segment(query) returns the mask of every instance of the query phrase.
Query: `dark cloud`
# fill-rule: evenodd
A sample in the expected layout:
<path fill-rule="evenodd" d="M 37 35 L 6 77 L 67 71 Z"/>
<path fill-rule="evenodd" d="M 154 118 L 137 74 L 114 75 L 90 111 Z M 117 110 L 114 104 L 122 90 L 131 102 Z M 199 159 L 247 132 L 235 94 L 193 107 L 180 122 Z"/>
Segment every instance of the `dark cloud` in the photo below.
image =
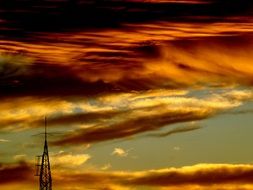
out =
<path fill-rule="evenodd" d="M 9 183 L 16 183 L 31 182 L 33 176 L 32 175 L 33 171 L 29 165 L 30 164 L 28 164 L 24 162 L 21 162 L 17 164 L 0 164 L 0 185 L 6 184 Z"/>
<path fill-rule="evenodd" d="M 188 110 L 190 111 L 180 111 L 170 112 L 170 111 L 163 113 L 159 114 L 141 115 L 142 116 L 135 115 L 135 117 L 128 116 L 128 119 L 123 121 L 117 122 L 114 124 L 103 124 L 106 126 L 97 126 L 84 129 L 77 130 L 72 134 L 68 134 L 52 144 L 57 145 L 61 145 L 89 143 L 93 143 L 124 138 L 130 137 L 142 133 L 157 130 L 161 128 L 171 124 L 189 121 L 201 120 L 211 116 L 213 112 L 205 111 L 200 111 L 202 112 Z M 158 112 L 165 108 L 162 106 L 155 106 L 157 107 L 146 108 L 139 111 L 147 111 L 149 110 L 153 112 Z M 181 132 L 186 129 L 180 129 L 176 131 Z M 176 133 L 175 131 L 171 133 Z"/>
<path fill-rule="evenodd" d="M 139 50 L 139 52 L 133 54 L 130 52 L 121 54 L 120 52 L 113 53 L 103 52 L 95 52 L 73 59 L 73 62 L 79 63 L 84 61 L 88 63 L 84 65 L 80 65 L 72 63 L 69 65 L 65 65 L 54 63 L 45 63 L 38 60 L 28 63 L 22 63 L 21 59 L 29 58 L 29 56 L 25 54 L 10 54 L 6 55 L 13 58 L 2 61 L 0 59 L 0 97 L 4 98 L 28 96 L 49 97 L 84 96 L 82 97 L 97 96 L 107 94 L 123 92 L 148 90 L 157 88 L 157 86 L 162 81 L 166 81 L 167 79 L 161 76 L 152 75 L 157 79 L 155 80 L 146 76 L 137 76 L 139 71 L 143 70 L 143 65 L 135 57 L 149 56 L 152 57 L 152 54 L 157 55 L 158 51 L 155 47 L 146 45 L 139 45 L 135 51 Z M 162 86 L 164 87 L 173 88 L 180 85 L 172 81 Z M 136 74 L 129 75 L 126 73 L 131 70 Z M 92 58 L 92 54 L 94 54 L 95 58 Z M 115 75 L 117 80 L 113 80 Z M 131 56 L 133 59 L 131 62 Z"/>
<path fill-rule="evenodd" d="M 129 38 L 122 41 L 118 41 L 119 45 L 109 46 L 108 38 L 113 40 L 113 32 L 101 37 L 94 37 L 91 47 L 95 49 L 90 51 L 86 43 L 82 44 L 84 34 L 80 34 L 77 39 L 67 35 L 62 38 L 66 40 L 63 44 L 58 41 L 54 44 L 53 36 L 46 38 L 51 43 L 32 44 L 21 44 L 17 42 L 12 44 L 2 44 L 1 47 L 10 48 L 7 52 L 19 47 L 25 49 L 24 52 L 1 54 L 0 65 L 0 97 L 4 98 L 25 96 L 56 97 L 60 97 L 77 96 L 81 97 L 98 96 L 105 94 L 113 94 L 121 92 L 143 91 L 155 89 L 177 89 L 199 85 L 216 85 L 233 84 L 252 85 L 252 74 L 248 68 L 251 60 L 252 40 L 252 35 L 248 33 L 244 35 L 220 37 L 215 36 L 211 37 L 190 37 L 186 39 L 176 39 L 169 42 L 168 41 L 160 42 L 145 40 L 138 41 L 137 37 L 145 33 L 144 30 L 133 34 Z M 226 31 L 232 26 L 223 25 Z M 128 36 L 126 31 L 118 34 Z M 240 66 L 240 61 L 244 64 L 246 69 Z M 158 35 L 159 39 L 164 37 Z M 215 57 L 220 57 L 218 61 Z M 136 42 L 130 43 L 135 39 Z M 85 49 L 81 52 L 82 47 Z M 162 27 L 157 25 L 159 29 Z M 229 63 L 233 61 L 233 65 Z M 9 58 L 2 60 L 5 57 Z"/>
<path fill-rule="evenodd" d="M 84 81 L 77 77 L 74 71 L 69 67 L 59 65 L 35 64 L 27 65 L 25 74 L 17 72 L 23 69 L 23 65 L 15 66 L 11 66 L 13 63 L 9 63 L 3 71 L 0 86 L 1 91 L 0 96 L 5 97 L 33 96 L 50 97 L 70 96 L 81 95 L 87 96 L 97 94 L 95 95 L 101 94 L 108 91 L 115 91 L 113 84 L 107 84 L 102 81 L 89 82 Z M 15 69 L 15 71 L 11 70 Z"/>
<path fill-rule="evenodd" d="M 188 126 L 178 127 L 168 131 L 169 132 L 159 133 L 153 133 L 146 136 L 157 137 L 164 137 L 179 133 L 183 133 L 192 131 L 197 130 L 202 128 L 201 126 L 197 125 L 190 125 Z"/>
<path fill-rule="evenodd" d="M 108 119 L 124 113 L 127 111 L 98 111 L 96 112 L 81 113 L 71 114 L 65 115 L 53 116 L 47 119 L 50 124 L 50 127 L 65 125 L 78 125 L 96 122 L 98 123 L 105 119 Z M 44 120 L 42 121 L 41 117 L 28 117 L 30 118 L 14 119 L 16 118 L 3 120 L 0 121 L 1 129 L 7 128 L 13 126 L 19 125 L 20 126 L 25 123 L 28 127 L 40 127 L 44 126 Z"/>
<path fill-rule="evenodd" d="M 92 122 L 96 121 L 97 122 L 101 122 L 101 120 L 107 119 L 113 117 L 126 113 L 128 111 L 121 110 L 123 111 L 118 111 L 114 110 L 116 111 L 101 111 L 85 113 L 80 113 L 69 115 L 65 115 L 57 117 L 52 117 L 54 118 L 49 119 L 50 125 L 58 125 L 65 124 L 63 125 L 76 124 L 80 124 Z"/>
<path fill-rule="evenodd" d="M 103 75 L 101 79 L 100 78 L 99 73 L 103 73 L 108 74 L 102 71 L 103 66 L 100 67 L 99 64 L 97 69 L 88 68 L 88 67 L 78 71 L 71 71 L 72 68 L 59 65 L 48 65 L 45 64 L 41 65 L 33 65 L 29 70 L 30 74 L 11 75 L 3 77 L 0 83 L 0 91 L 1 89 L 0 98 L 7 100 L 13 97 L 22 97 L 31 96 L 45 98 L 55 98 L 78 97 L 96 97 L 108 94 L 114 94 L 123 92 L 138 91 L 143 91 L 152 89 L 156 89 L 161 81 L 166 81 L 167 79 L 163 77 L 157 76 L 155 82 L 153 79 L 145 77 L 137 79 L 136 77 L 130 78 L 123 78 L 118 81 L 114 81 L 108 82 L 103 80 Z M 161 86 L 169 88 L 167 89 L 175 88 L 179 88 L 181 84 L 174 83 L 172 80 L 171 82 Z M 82 70 L 87 77 L 87 80 L 83 80 L 83 79 L 77 76 Z M 97 73 L 98 79 L 94 81 L 89 81 L 89 76 L 93 77 L 95 73 Z M 119 69 L 119 73 L 123 70 Z M 8 73 L 5 70 L 4 73 Z M 112 67 L 112 71 L 114 70 Z M 87 71 L 87 75 L 85 73 Z"/>
<path fill-rule="evenodd" d="M 74 0 L 58 1 L 54 0 L 50 1 L 37 1 L 29 0 L 25 1 L 17 0 L 0 0 L 1 14 L 1 19 L 5 21 L 4 27 L 2 27 L 1 34 L 16 37 L 22 35 L 26 36 L 30 31 L 54 31 L 85 28 L 113 28 L 120 27 L 122 23 L 141 23 L 151 21 L 205 21 L 210 22 L 221 20 L 228 16 L 248 15 L 251 13 L 252 3 L 248 0 L 244 0 L 240 1 L 236 0 L 232 1 L 199 1 L 199 3 L 187 3 L 187 0 L 183 3 L 177 3 L 176 1 L 164 3 L 144 1 L 136 1 L 94 0 L 90 1 Z"/>
<path fill-rule="evenodd" d="M 130 70 L 142 70 L 143 67 L 137 57 L 150 56 L 157 54 L 158 50 L 153 44 L 142 44 L 127 48 L 123 48 L 119 46 L 108 47 L 109 43 L 103 44 L 98 44 L 97 40 L 90 42 L 91 47 L 95 48 L 111 49 L 116 51 L 93 51 L 78 54 L 78 56 L 73 55 L 74 48 L 71 52 L 62 52 L 60 54 L 53 51 L 60 52 L 60 48 L 52 49 L 51 56 L 53 55 L 52 60 L 48 54 L 43 57 L 43 53 L 46 49 L 55 48 L 62 43 L 55 38 L 50 40 L 50 45 L 43 47 L 44 43 L 41 44 L 42 48 L 36 49 L 36 44 L 12 44 L 12 42 L 0 42 L 1 46 L 5 53 L 1 54 L 0 65 L 0 87 L 1 91 L 0 96 L 4 97 L 17 96 L 40 96 L 44 97 L 69 96 L 88 96 L 99 95 L 104 93 L 123 92 L 134 90 L 145 90 L 150 88 L 155 82 L 147 78 L 140 79 L 136 80 L 134 77 L 124 74 L 126 79 L 112 82 L 104 79 L 113 72 L 116 76 L 124 71 Z M 76 45 L 77 41 L 71 41 L 66 42 L 66 47 L 62 47 L 61 49 L 67 49 Z M 89 48 L 85 41 L 80 43 L 75 52 L 82 48 Z M 65 55 L 69 63 L 65 64 L 62 62 L 55 62 L 54 59 L 63 60 Z M 17 46 L 20 50 L 18 51 L 14 50 Z M 30 62 L 22 63 L 28 59 Z M 49 40 L 43 38 L 44 41 Z M 29 48 L 30 45 L 34 47 Z"/>

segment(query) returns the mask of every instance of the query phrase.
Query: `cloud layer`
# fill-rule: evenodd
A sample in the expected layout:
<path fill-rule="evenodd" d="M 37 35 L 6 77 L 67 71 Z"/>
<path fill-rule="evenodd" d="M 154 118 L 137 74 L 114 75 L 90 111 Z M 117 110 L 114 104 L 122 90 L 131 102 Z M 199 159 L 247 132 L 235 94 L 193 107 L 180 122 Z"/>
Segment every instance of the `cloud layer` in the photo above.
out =
<path fill-rule="evenodd" d="M 252 178 L 253 170 L 251 165 L 212 164 L 202 164 L 188 167 L 141 171 L 111 171 L 115 164 L 102 158 L 93 158 L 92 154 L 85 152 L 90 144 L 94 144 L 98 147 L 106 141 L 129 140 L 140 137 L 153 137 L 166 138 L 174 134 L 192 132 L 201 128 L 197 122 L 226 114 L 244 113 L 246 111 L 236 109 L 252 100 L 253 68 L 252 64 L 253 54 L 252 0 L 128 0 L 49 0 L 45 1 L 23 0 L 0 0 L 0 116 L 0 142 L 5 154 L 1 153 L 0 166 L 0 188 L 8 190 L 19 189 L 34 189 L 33 167 L 28 163 L 4 164 L 11 159 L 18 160 L 30 159 L 35 152 L 34 145 L 24 146 L 27 137 L 41 130 L 44 124 L 43 119 L 47 114 L 49 123 L 49 131 L 59 131 L 63 134 L 54 138 L 50 145 L 55 152 L 51 157 L 55 166 L 53 176 L 55 187 L 60 190 L 80 190 L 90 188 L 105 190 L 133 190 L 143 188 L 165 190 L 169 189 L 210 190 L 246 190 L 253 189 Z M 129 151 L 117 143 L 110 159 L 117 159 L 116 156 L 127 157 Z M 105 172 L 94 170 L 90 172 L 84 171 L 86 164 L 96 165 L 99 159 L 104 161 L 98 164 Z M 177 149 L 182 145 L 172 145 Z M 74 167 L 63 167 L 68 164 Z M 65 148 L 72 151 L 64 152 Z M 137 163 L 143 162 L 140 158 Z"/>
<path fill-rule="evenodd" d="M 77 101 L 73 102 L 64 100 L 50 101 L 45 104 L 42 102 L 38 103 L 35 99 L 27 99 L 15 102 L 16 107 L 14 108 L 8 103 L 2 103 L 2 112 L 4 116 L 0 122 L 3 131 L 9 130 L 16 131 L 22 130 L 35 129 L 44 125 L 42 119 L 45 114 L 52 114 L 48 119 L 51 128 L 55 128 L 54 130 L 58 131 L 57 127 L 67 126 L 68 130 L 61 135 L 53 144 L 58 146 L 65 145 L 86 144 L 95 143 L 112 140 L 123 139 L 150 132 L 154 132 L 163 128 L 168 127 L 174 124 L 203 120 L 224 113 L 230 113 L 231 109 L 241 106 L 244 102 L 252 100 L 252 92 L 248 90 L 238 90 L 229 89 L 221 91 L 212 92 L 201 97 L 190 95 L 183 91 L 173 91 L 163 90 L 138 93 L 130 93 L 115 95 L 108 95 L 93 99 L 93 103 L 89 104 L 87 100 L 83 101 Z M 173 134 L 192 131 L 201 128 L 198 126 L 189 126 L 179 128 L 172 128 L 167 132 L 161 134 L 156 133 L 150 135 L 155 136 L 164 137 Z"/>
<path fill-rule="evenodd" d="M 99 181 L 103 182 L 103 186 L 118 185 L 134 188 L 138 186 L 153 187 L 158 188 L 165 187 L 173 189 L 182 188 L 188 188 L 194 190 L 203 188 L 203 189 L 207 188 L 216 189 L 222 188 L 235 189 L 241 186 L 243 187 L 247 185 L 250 187 L 252 187 L 253 170 L 251 165 L 241 165 L 219 164 L 200 164 L 192 166 L 179 168 L 171 168 L 158 170 L 154 170 L 139 172 L 113 172 L 109 173 L 105 172 L 97 173 L 88 173 L 84 174 L 68 175 L 64 176 L 67 183 L 75 183 L 94 186 L 94 187 L 99 189 L 102 187 L 95 182 Z"/>
<path fill-rule="evenodd" d="M 111 172 L 104 172 L 92 171 L 88 173 L 79 171 L 77 172 L 70 171 L 66 174 L 63 170 L 59 170 L 54 177 L 54 187 L 61 189 L 76 188 L 81 190 L 87 188 L 104 189 L 102 188 L 115 189 L 126 189 L 130 188 L 135 189 L 140 186 L 145 187 L 152 187 L 158 189 L 169 188 L 175 190 L 179 188 L 187 188 L 191 190 L 206 189 L 235 189 L 237 188 L 246 190 L 252 188 L 253 169 L 252 165 L 238 164 L 200 164 L 179 168 L 169 168 L 153 170 L 130 172 L 117 171 Z M 0 186 L 4 186 L 8 184 L 18 184 L 18 183 L 26 185 L 33 184 L 33 180 L 31 174 L 32 170 L 28 164 L 21 163 L 17 165 L 2 165 L 0 172 L 1 178 Z M 100 183 L 96 182 L 100 181 Z"/>
<path fill-rule="evenodd" d="M 252 48 L 251 44 L 252 38 L 252 24 L 246 22 L 239 24 L 234 21 L 230 23 L 199 24 L 193 23 L 188 24 L 163 22 L 138 25 L 127 25 L 124 29 L 99 31 L 94 35 L 88 32 L 62 33 L 45 35 L 41 40 L 48 40 L 48 43 L 40 43 L 11 41 L 6 43 L 3 39 L 0 43 L 2 55 L 0 55 L 1 77 L 0 89 L 2 98 L 30 96 L 52 98 L 60 98 L 75 96 L 88 97 L 134 91 L 143 91 L 161 89 L 173 89 L 194 88 L 210 86 L 217 87 L 236 85 L 252 86 Z M 54 41 L 59 35 L 64 41 Z M 9 53 L 23 51 L 23 55 Z M 197 32 L 194 28 L 200 28 Z M 88 45 L 87 39 L 91 41 Z"/>

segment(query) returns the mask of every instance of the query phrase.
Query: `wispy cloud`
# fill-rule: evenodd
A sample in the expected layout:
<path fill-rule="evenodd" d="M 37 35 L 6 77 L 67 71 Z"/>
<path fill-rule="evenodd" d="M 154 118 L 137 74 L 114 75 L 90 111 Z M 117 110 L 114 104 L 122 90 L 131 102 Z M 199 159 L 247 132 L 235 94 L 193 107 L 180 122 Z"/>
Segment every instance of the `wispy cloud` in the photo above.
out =
<path fill-rule="evenodd" d="M 17 131 L 22 130 L 36 128 L 44 125 L 43 119 L 46 114 L 49 115 L 48 121 L 52 127 L 68 126 L 69 131 L 64 132 L 54 143 L 58 145 L 69 144 L 86 144 L 118 139 L 123 139 L 146 132 L 153 132 L 162 128 L 167 127 L 173 124 L 201 120 L 223 113 L 229 113 L 232 108 L 238 107 L 246 101 L 252 100 L 252 92 L 248 90 L 243 90 L 229 89 L 220 91 L 210 90 L 210 94 L 205 94 L 201 99 L 195 95 L 163 89 L 159 90 L 138 93 L 127 93 L 102 96 L 92 99 L 93 103 L 88 103 L 87 99 L 73 102 L 68 100 L 47 101 L 43 100 L 39 101 L 35 99 L 31 98 L 16 100 L 14 108 L 10 103 L 2 102 L 2 112 L 4 116 L 0 122 L 2 130 L 13 130 Z M 173 128 L 166 133 L 162 134 L 150 134 L 154 136 L 166 136 L 177 133 L 187 132 L 199 129 L 201 126 L 187 126 L 185 127 Z"/>
<path fill-rule="evenodd" d="M 103 165 L 100 169 L 105 171 L 106 170 L 110 169 L 112 166 L 109 162 L 108 164 Z"/>
<path fill-rule="evenodd" d="M 178 127 L 168 131 L 169 132 L 159 133 L 153 133 L 146 136 L 157 137 L 164 137 L 174 134 L 188 132 L 196 130 L 203 128 L 202 127 L 198 125 L 187 125 L 189 126 L 184 126 Z"/>
<path fill-rule="evenodd" d="M 110 154 L 113 155 L 121 157 L 127 157 L 128 156 L 128 152 L 132 149 L 128 150 L 124 150 L 123 148 L 114 148 L 114 151 Z"/>
<path fill-rule="evenodd" d="M 27 159 L 27 155 L 25 154 L 19 154 L 17 155 L 16 155 L 12 158 L 15 160 L 19 161 L 23 161 Z"/>
<path fill-rule="evenodd" d="M 106 121 L 87 128 L 79 129 L 63 137 L 54 143 L 55 145 L 93 143 L 129 137 L 146 132 L 151 132 L 173 124 L 191 121 L 197 121 L 205 119 L 221 113 L 241 105 L 242 101 L 250 99 L 252 95 L 234 97 L 235 92 L 231 91 L 231 94 L 226 92 L 219 94 L 215 94 L 202 99 L 191 97 L 161 97 L 140 99 L 128 102 L 127 107 L 128 111 L 121 113 Z M 168 132 L 168 134 L 162 134 L 159 136 L 165 136 L 171 134 L 195 130 L 200 127 L 177 128 Z M 249 90 L 248 94 L 252 94 Z"/>
<path fill-rule="evenodd" d="M 8 141 L 10 140 L 4 139 L 0 139 L 0 143 L 10 142 Z"/>
<path fill-rule="evenodd" d="M 92 157 L 88 154 L 75 154 L 69 153 L 62 151 L 60 151 L 60 152 L 51 156 L 52 165 L 55 167 L 71 168 L 72 167 L 79 167 L 88 161 Z"/>

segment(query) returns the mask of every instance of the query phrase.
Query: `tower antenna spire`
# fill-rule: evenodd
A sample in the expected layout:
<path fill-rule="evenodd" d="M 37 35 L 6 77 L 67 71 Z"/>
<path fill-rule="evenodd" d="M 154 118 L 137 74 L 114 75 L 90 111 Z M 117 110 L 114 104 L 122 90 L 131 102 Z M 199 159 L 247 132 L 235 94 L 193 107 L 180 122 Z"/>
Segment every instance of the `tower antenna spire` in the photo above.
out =
<path fill-rule="evenodd" d="M 47 116 L 45 116 L 45 141 L 47 141 Z"/>

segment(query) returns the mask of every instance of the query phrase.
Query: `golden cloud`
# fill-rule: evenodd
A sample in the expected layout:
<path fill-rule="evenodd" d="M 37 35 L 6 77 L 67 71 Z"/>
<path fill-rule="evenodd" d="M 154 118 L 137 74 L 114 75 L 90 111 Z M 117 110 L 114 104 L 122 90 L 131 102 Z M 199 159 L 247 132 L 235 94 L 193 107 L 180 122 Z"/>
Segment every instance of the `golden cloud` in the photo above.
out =
<path fill-rule="evenodd" d="M 221 91 L 210 90 L 210 92 L 200 98 L 194 95 L 190 95 L 185 92 L 162 89 L 158 90 L 150 91 L 140 93 L 136 92 L 123 94 L 118 94 L 102 96 L 92 99 L 93 103 L 89 104 L 89 99 L 75 101 L 69 100 L 63 100 L 43 99 L 39 100 L 35 98 L 22 98 L 16 99 L 9 103 L 5 101 L 1 103 L 3 116 L 0 122 L 2 130 L 26 130 L 41 127 L 44 125 L 43 117 L 48 114 L 49 127 L 68 127 L 66 133 L 59 137 L 54 144 L 60 145 L 65 144 L 73 144 L 92 143 L 130 137 L 146 132 L 152 132 L 176 123 L 202 120 L 222 113 L 226 113 L 233 108 L 241 106 L 245 101 L 252 100 L 252 93 L 250 90 L 224 89 Z M 191 127 L 187 126 L 183 128 L 177 128 L 169 130 L 167 134 L 159 134 L 163 136 L 200 129 L 199 126 Z"/>
<path fill-rule="evenodd" d="M 158 189 L 160 188 L 163 189 L 169 188 L 175 190 L 182 188 L 188 188 L 191 190 L 208 189 L 234 189 L 242 187 L 238 189 L 248 189 L 253 186 L 252 182 L 253 174 L 253 169 L 252 165 L 247 165 L 217 164 L 199 164 L 197 165 L 179 168 L 171 168 L 138 172 L 102 172 L 84 173 L 80 172 L 75 174 L 61 174 L 57 176 L 56 181 L 59 182 L 64 178 L 66 184 L 79 184 L 80 186 L 84 185 L 95 188 L 99 189 L 105 186 L 114 185 L 118 185 L 135 189 L 138 189 L 138 187 L 152 187 Z M 98 185 L 97 181 L 102 182 Z"/>
<path fill-rule="evenodd" d="M 89 154 L 79 154 L 65 153 L 64 151 L 60 151 L 60 152 L 51 156 L 51 162 L 53 166 L 58 167 L 79 167 L 88 161 L 91 157 Z"/>
<path fill-rule="evenodd" d="M 252 181 L 253 177 L 253 166 L 249 164 L 200 164 L 196 165 L 177 168 L 167 168 L 154 170 L 140 171 L 91 171 L 87 172 L 70 170 L 58 169 L 53 174 L 54 188 L 61 189 L 79 189 L 81 190 L 89 188 L 100 189 L 135 189 L 137 190 L 141 187 L 151 188 L 162 190 L 169 188 L 174 190 L 178 190 L 181 188 L 186 188 L 192 190 L 208 189 L 217 190 L 219 189 L 234 190 L 238 189 L 243 190 L 248 190 L 253 187 Z M 18 187 L 30 189 L 35 189 L 32 186 L 36 185 L 31 174 L 32 170 L 28 164 L 22 163 L 21 164 L 7 165 L 1 165 L 0 172 L 1 179 L 0 182 L 0 187 L 7 187 L 8 190 L 11 187 Z"/>
<path fill-rule="evenodd" d="M 241 92 L 232 90 L 232 91 L 219 94 L 214 94 L 205 98 L 200 99 L 195 97 L 175 96 L 159 96 L 147 98 L 129 98 L 129 100 L 122 99 L 122 105 L 118 98 L 116 98 L 116 104 L 109 105 L 119 112 L 112 117 L 96 122 L 93 126 L 78 129 L 64 136 L 60 139 L 52 143 L 56 145 L 92 143 L 129 137 L 146 132 L 151 132 L 173 124 L 191 121 L 196 121 L 205 119 L 227 111 L 233 108 L 235 108 L 241 105 L 243 101 L 250 100 L 252 99 L 252 95 L 251 91 L 247 91 Z M 194 128 L 189 127 L 181 129 L 174 129 L 167 134 L 172 134 L 190 131 L 198 129 L 200 127 Z"/>

